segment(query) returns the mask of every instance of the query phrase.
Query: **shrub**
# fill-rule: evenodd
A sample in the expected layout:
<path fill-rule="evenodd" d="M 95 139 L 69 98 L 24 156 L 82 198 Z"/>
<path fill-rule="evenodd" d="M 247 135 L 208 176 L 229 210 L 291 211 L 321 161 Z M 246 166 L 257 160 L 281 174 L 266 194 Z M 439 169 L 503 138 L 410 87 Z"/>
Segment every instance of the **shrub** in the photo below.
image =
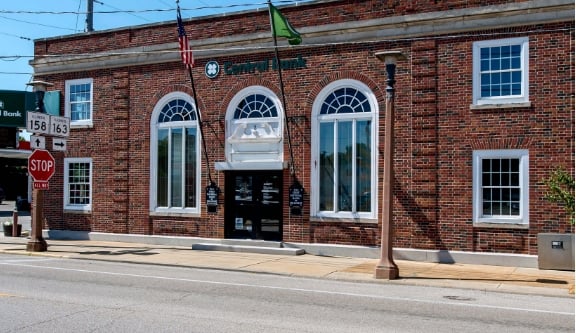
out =
<path fill-rule="evenodd" d="M 545 184 L 548 186 L 548 190 L 544 197 L 549 201 L 563 205 L 570 219 L 571 224 L 574 224 L 575 220 L 575 201 L 574 195 L 575 181 L 573 176 L 562 168 L 558 168 L 552 172 L 548 178 L 544 180 Z"/>

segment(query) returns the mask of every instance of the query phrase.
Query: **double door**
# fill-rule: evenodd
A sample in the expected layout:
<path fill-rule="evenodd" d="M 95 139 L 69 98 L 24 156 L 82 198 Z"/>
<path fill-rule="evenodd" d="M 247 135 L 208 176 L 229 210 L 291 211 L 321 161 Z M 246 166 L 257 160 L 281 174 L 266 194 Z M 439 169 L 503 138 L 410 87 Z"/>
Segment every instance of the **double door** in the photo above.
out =
<path fill-rule="evenodd" d="M 231 171 L 226 174 L 225 213 L 225 228 L 226 238 L 253 239 L 271 240 L 278 241 L 282 240 L 282 171 Z"/>

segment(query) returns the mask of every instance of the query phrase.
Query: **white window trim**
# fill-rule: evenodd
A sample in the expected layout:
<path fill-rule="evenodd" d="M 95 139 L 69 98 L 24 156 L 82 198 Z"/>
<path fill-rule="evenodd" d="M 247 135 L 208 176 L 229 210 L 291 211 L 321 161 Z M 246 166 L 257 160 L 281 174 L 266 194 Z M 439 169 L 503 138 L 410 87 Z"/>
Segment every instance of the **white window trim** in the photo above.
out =
<path fill-rule="evenodd" d="M 65 158 L 64 161 L 64 206 L 64 210 L 71 211 L 86 212 L 90 212 L 92 209 L 93 175 L 93 167 L 92 158 Z M 74 205 L 68 204 L 70 200 L 69 185 L 68 177 L 69 167 L 70 163 L 88 163 L 90 166 L 90 178 L 89 182 L 90 186 L 89 200 L 90 204 L 80 205 Z"/>
<path fill-rule="evenodd" d="M 529 226 L 529 154 L 528 150 L 520 149 L 511 149 L 509 150 L 478 150 L 473 152 L 473 222 L 475 226 L 490 226 L 485 224 L 492 224 L 497 226 L 506 227 L 512 225 L 520 225 Z M 481 181 L 482 179 L 482 160 L 487 158 L 492 159 L 504 158 L 518 158 L 520 163 L 519 165 L 520 179 L 519 179 L 521 190 L 521 204 L 520 215 L 517 217 L 504 216 L 498 217 L 492 217 L 486 218 L 482 216 L 483 208 L 483 201 Z"/>
<path fill-rule="evenodd" d="M 158 124 L 158 117 L 166 103 L 172 100 L 179 99 L 185 100 L 196 108 L 193 98 L 187 94 L 182 92 L 172 92 L 162 97 L 155 106 L 152 114 L 150 126 L 151 139 L 150 144 L 150 186 L 149 201 L 150 205 L 149 210 L 152 215 L 165 216 L 179 216 L 192 214 L 199 215 L 201 212 L 202 183 L 201 178 L 201 170 L 202 166 L 201 153 L 202 149 L 201 142 L 201 133 L 197 121 L 179 123 L 184 127 L 188 125 L 195 125 L 197 129 L 196 143 L 197 147 L 196 156 L 197 161 L 196 176 L 198 180 L 196 183 L 196 207 L 192 208 L 177 208 L 157 207 L 157 161 L 158 157 L 157 150 L 158 148 L 157 143 L 158 135 L 157 131 L 159 127 L 166 127 L 162 124 Z"/>
<path fill-rule="evenodd" d="M 368 86 L 361 82 L 351 79 L 342 79 L 329 84 L 320 91 L 313 104 L 312 111 L 312 129 L 311 170 L 312 170 L 310 187 L 311 191 L 311 206 L 310 213 L 312 218 L 316 218 L 328 221 L 336 219 L 340 221 L 350 221 L 354 222 L 372 220 L 377 218 L 378 210 L 378 148 L 378 103 L 374 94 Z M 319 156 L 319 146 L 320 140 L 319 136 L 320 118 L 327 118 L 332 117 L 340 119 L 350 118 L 357 119 L 370 119 L 372 123 L 371 141 L 373 162 L 371 172 L 371 212 L 328 212 L 319 210 L 319 181 L 320 181 L 318 156 Z M 339 114 L 333 116 L 329 115 L 325 117 L 319 115 L 323 102 L 329 94 L 338 89 L 346 87 L 350 87 L 358 90 L 364 93 L 367 97 L 371 107 L 372 113 L 364 115 L 347 115 Z"/>
<path fill-rule="evenodd" d="M 84 79 L 67 80 L 65 83 L 65 116 L 71 119 L 70 94 L 70 86 L 75 85 L 86 84 L 90 84 L 90 108 L 89 112 L 90 114 L 88 119 L 82 120 L 71 121 L 70 124 L 71 129 L 76 128 L 89 128 L 93 127 L 93 114 L 94 102 L 93 97 L 94 87 L 92 78 L 88 78 Z"/>
<path fill-rule="evenodd" d="M 521 107 L 530 106 L 529 97 L 529 41 L 528 37 L 513 38 L 496 40 L 482 41 L 473 43 L 473 100 L 471 108 L 482 108 L 482 106 L 499 107 L 504 107 L 517 106 Z M 480 48 L 509 45 L 518 45 L 519 43 L 521 46 L 522 80 L 522 93 L 520 96 L 506 97 L 481 97 L 480 59 Z"/>

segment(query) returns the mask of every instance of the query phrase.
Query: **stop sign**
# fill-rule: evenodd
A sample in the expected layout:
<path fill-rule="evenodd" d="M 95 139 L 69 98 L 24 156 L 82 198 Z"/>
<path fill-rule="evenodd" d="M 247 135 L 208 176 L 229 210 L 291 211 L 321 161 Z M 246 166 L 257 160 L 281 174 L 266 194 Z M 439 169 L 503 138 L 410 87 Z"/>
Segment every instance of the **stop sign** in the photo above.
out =
<path fill-rule="evenodd" d="M 31 154 L 28 159 L 28 171 L 35 181 L 43 182 L 47 182 L 53 175 L 55 171 L 55 161 L 53 157 L 49 151 L 41 149 L 36 149 Z"/>

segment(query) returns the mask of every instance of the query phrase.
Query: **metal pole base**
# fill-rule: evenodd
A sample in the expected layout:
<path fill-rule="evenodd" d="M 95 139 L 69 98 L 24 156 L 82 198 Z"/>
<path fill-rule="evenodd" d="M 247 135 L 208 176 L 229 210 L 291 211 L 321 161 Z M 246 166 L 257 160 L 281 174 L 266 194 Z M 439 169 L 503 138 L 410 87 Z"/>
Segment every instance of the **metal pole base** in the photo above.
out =
<path fill-rule="evenodd" d="M 47 243 L 43 238 L 39 238 L 34 240 L 30 240 L 27 244 L 26 250 L 30 252 L 43 252 L 47 251 Z"/>
<path fill-rule="evenodd" d="M 390 280 L 397 279 L 399 276 L 399 272 L 398 267 L 394 266 L 377 266 L 375 272 L 374 277 L 377 279 L 383 279 Z"/>

